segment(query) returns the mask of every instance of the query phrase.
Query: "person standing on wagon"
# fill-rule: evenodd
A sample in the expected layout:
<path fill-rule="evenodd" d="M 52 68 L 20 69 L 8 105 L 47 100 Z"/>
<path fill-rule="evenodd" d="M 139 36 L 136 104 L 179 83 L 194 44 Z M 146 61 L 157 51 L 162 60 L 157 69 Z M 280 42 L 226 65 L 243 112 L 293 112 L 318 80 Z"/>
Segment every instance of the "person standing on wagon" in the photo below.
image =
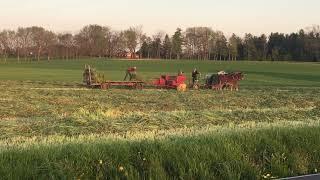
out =
<path fill-rule="evenodd" d="M 124 82 L 127 78 L 128 77 L 129 77 L 129 81 L 136 79 L 136 69 L 138 68 L 134 67 L 130 67 L 126 70 L 126 74 L 124 80 Z"/>

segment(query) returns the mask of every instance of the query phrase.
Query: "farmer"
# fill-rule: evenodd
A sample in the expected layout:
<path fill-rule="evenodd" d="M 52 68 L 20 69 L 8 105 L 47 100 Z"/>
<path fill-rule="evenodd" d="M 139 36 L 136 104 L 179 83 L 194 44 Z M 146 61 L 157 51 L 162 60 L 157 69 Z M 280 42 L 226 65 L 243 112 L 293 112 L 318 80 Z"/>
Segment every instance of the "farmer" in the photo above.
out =
<path fill-rule="evenodd" d="M 129 75 L 129 81 L 134 80 L 132 79 L 136 79 L 136 69 L 138 68 L 134 67 L 130 67 L 126 70 L 126 74 L 124 80 L 125 81 Z"/>
<path fill-rule="evenodd" d="M 197 83 L 199 80 L 199 76 L 202 74 L 195 68 L 192 72 L 192 80 L 193 84 Z"/>

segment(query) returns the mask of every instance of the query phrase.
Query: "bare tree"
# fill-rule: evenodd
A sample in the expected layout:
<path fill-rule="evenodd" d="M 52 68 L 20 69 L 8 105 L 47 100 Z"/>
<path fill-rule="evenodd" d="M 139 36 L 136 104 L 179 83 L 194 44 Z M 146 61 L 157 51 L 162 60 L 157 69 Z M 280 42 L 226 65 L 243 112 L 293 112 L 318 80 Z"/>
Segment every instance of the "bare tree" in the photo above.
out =
<path fill-rule="evenodd" d="M 13 39 L 15 39 L 16 49 L 16 53 L 18 62 L 20 62 L 20 56 L 21 50 L 23 47 L 22 37 L 17 33 L 19 32 L 18 30 L 15 34 L 15 38 Z"/>
<path fill-rule="evenodd" d="M 236 61 L 239 54 L 238 51 L 238 47 L 240 43 L 241 45 L 241 41 L 240 37 L 239 37 L 234 34 L 229 38 L 228 44 L 229 54 L 229 60 L 234 60 Z"/>
<path fill-rule="evenodd" d="M 142 27 L 140 26 L 136 27 L 130 27 L 128 30 L 124 31 L 124 36 L 126 44 L 126 46 L 129 51 L 131 55 L 131 58 L 135 58 L 134 57 L 136 53 L 136 50 L 141 42 L 140 41 L 142 34 Z"/>
<path fill-rule="evenodd" d="M 39 62 L 40 60 L 41 54 L 44 48 L 46 42 L 45 41 L 46 31 L 45 29 L 41 27 L 33 26 L 31 29 L 33 45 L 35 49 L 36 53 L 36 58 Z"/>
<path fill-rule="evenodd" d="M 214 31 L 213 31 L 210 36 L 209 39 L 208 49 L 209 53 L 209 59 L 217 60 L 218 58 L 218 33 Z"/>
<path fill-rule="evenodd" d="M 110 32 L 110 28 L 97 25 L 88 25 L 90 26 L 85 26 L 76 37 L 76 40 L 80 47 L 82 49 L 84 54 L 88 54 L 92 57 L 101 57 L 105 55 L 106 55 L 106 51 L 110 37 L 111 33 Z"/>
<path fill-rule="evenodd" d="M 56 34 L 50 31 L 45 31 L 44 40 L 43 38 L 44 44 L 44 48 L 46 51 L 47 55 L 47 59 L 49 62 L 51 55 L 53 47 L 58 43 L 56 42 L 58 42 Z"/>
<path fill-rule="evenodd" d="M 224 32 L 218 31 L 216 32 L 217 38 L 216 44 L 217 48 L 217 52 L 219 57 L 219 60 L 226 59 L 227 55 L 228 55 L 227 40 L 223 33 Z"/>
<path fill-rule="evenodd" d="M 19 42 L 19 47 L 20 47 L 18 56 L 19 58 L 20 54 L 21 52 L 24 56 L 24 59 L 27 60 L 28 53 L 27 50 L 31 48 L 32 44 L 32 33 L 31 28 L 18 28 L 16 35 Z"/>
<path fill-rule="evenodd" d="M 207 27 L 193 27 L 191 28 L 187 28 L 185 35 L 185 44 L 187 53 L 189 58 L 205 59 L 209 59 L 210 55 L 210 51 L 209 50 L 210 46 L 210 42 L 211 36 L 213 32 L 211 28 Z"/>
<path fill-rule="evenodd" d="M 124 32 L 113 31 L 111 34 L 110 41 L 108 48 L 108 53 L 110 58 L 113 57 L 120 57 L 125 56 L 125 52 L 124 51 L 126 48 L 126 44 L 124 36 Z"/>
<path fill-rule="evenodd" d="M 306 44 L 305 43 L 306 48 L 305 48 L 309 55 L 311 55 L 312 60 L 315 61 L 318 59 L 320 59 L 320 26 L 318 25 L 314 25 L 310 27 L 307 27 L 306 30 L 307 34 L 308 33 L 305 40 Z"/>
<path fill-rule="evenodd" d="M 195 55 L 197 50 L 196 49 L 197 44 L 196 29 L 195 27 L 190 27 L 192 28 L 187 28 L 185 32 L 184 38 L 185 40 L 185 52 L 188 58 L 190 59 L 194 58 Z"/>
<path fill-rule="evenodd" d="M 199 59 L 201 59 L 205 60 L 209 59 L 209 43 L 210 37 L 213 32 L 211 28 L 207 27 L 199 27 L 197 31 L 197 35 L 199 39 L 199 48 L 198 46 L 199 54 Z"/>
<path fill-rule="evenodd" d="M 7 31 L 3 30 L 5 31 L 0 32 L 0 47 L 1 53 L 3 57 L 5 62 L 6 62 L 7 58 L 8 44 L 7 46 L 8 35 Z"/>
<path fill-rule="evenodd" d="M 69 58 L 71 49 L 75 47 L 75 42 L 74 37 L 73 35 L 69 33 L 64 33 L 66 34 L 59 34 L 58 37 L 58 43 L 61 48 L 62 48 L 62 52 L 60 53 L 62 56 L 62 58 L 64 58 L 68 60 Z"/>
<path fill-rule="evenodd" d="M 15 51 L 16 47 L 16 41 L 15 39 L 16 35 L 15 31 L 7 30 L 5 30 L 0 33 L 0 49 L 1 49 L 4 60 L 6 63 L 9 53 Z"/>

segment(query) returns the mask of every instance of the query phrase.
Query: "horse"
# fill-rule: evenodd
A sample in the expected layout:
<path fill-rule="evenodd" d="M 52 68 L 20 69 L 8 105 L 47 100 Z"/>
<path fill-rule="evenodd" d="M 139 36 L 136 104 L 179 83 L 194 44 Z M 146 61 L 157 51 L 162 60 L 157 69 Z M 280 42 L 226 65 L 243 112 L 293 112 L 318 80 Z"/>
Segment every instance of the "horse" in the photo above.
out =
<path fill-rule="evenodd" d="M 219 75 L 219 85 L 215 85 L 219 87 L 218 91 L 219 90 L 223 90 L 221 89 L 229 87 L 231 91 L 235 90 L 238 91 L 239 89 L 238 81 L 239 83 L 239 81 L 244 79 L 244 74 L 241 72 L 236 72 L 232 73 L 223 75 Z"/>

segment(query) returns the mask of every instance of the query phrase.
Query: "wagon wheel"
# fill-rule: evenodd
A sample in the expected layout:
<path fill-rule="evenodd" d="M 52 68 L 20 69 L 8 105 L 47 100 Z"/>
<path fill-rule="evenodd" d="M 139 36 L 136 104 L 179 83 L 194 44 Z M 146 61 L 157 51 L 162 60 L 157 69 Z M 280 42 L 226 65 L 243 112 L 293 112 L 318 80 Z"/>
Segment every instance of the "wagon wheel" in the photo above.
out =
<path fill-rule="evenodd" d="M 199 90 L 200 88 L 199 84 L 193 84 L 192 88 L 196 90 Z"/>
<path fill-rule="evenodd" d="M 137 89 L 143 89 L 143 84 L 141 83 L 136 83 L 134 87 Z"/>
<path fill-rule="evenodd" d="M 111 86 L 111 83 L 107 83 L 107 88 L 108 90 Z"/>
<path fill-rule="evenodd" d="M 105 83 L 101 83 L 100 86 L 100 88 L 104 90 L 107 89 L 107 84 Z"/>
<path fill-rule="evenodd" d="M 108 83 L 103 83 L 100 85 L 101 89 L 105 90 L 110 88 L 110 84 Z"/>

